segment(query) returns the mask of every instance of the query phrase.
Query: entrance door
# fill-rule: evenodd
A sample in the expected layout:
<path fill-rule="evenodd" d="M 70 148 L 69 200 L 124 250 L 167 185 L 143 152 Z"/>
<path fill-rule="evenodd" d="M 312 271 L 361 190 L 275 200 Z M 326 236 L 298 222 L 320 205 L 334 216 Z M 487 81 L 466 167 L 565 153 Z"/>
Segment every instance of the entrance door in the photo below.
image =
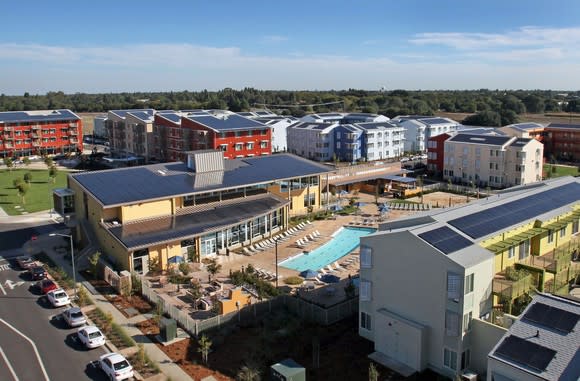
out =
<path fill-rule="evenodd" d="M 216 252 L 216 240 L 217 239 L 213 238 L 205 241 L 205 254 L 212 254 Z"/>
<path fill-rule="evenodd" d="M 143 249 L 133 253 L 133 271 L 140 274 L 145 275 L 149 272 L 149 254 L 148 249 Z"/>

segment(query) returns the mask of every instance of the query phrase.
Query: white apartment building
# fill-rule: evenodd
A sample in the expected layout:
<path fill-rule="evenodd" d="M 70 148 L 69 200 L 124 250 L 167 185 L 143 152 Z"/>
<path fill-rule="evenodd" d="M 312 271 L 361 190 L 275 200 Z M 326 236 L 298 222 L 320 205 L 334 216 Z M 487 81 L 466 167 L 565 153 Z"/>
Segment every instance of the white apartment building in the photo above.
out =
<path fill-rule="evenodd" d="M 99 116 L 95 116 L 93 119 L 93 134 L 96 136 L 102 137 L 106 137 L 107 135 L 106 126 L 107 116 L 105 115 L 101 115 Z"/>
<path fill-rule="evenodd" d="M 276 115 L 274 116 L 255 117 L 251 119 L 253 119 L 271 127 L 272 135 L 272 152 L 286 152 L 288 148 L 287 143 L 287 128 L 298 120 L 297 118 L 289 116 L 280 116 Z"/>
<path fill-rule="evenodd" d="M 443 179 L 481 187 L 487 186 L 501 188 L 536 182 L 542 180 L 543 156 L 543 145 L 538 140 L 505 136 L 497 136 L 463 133 L 458 133 L 444 142 Z"/>
<path fill-rule="evenodd" d="M 287 127 L 287 136 L 288 152 L 313 160 L 320 161 L 329 161 L 333 159 L 334 135 L 333 130 L 337 123 L 322 123 L 298 122 Z"/>
<path fill-rule="evenodd" d="M 542 186 L 522 186 L 490 198 L 477 200 L 460 207 L 435 210 L 422 215 L 380 224 L 378 232 L 360 239 L 359 334 L 374 343 L 374 351 L 370 358 L 393 369 L 405 376 L 428 369 L 453 379 L 464 374 L 484 374 L 487 370 L 487 356 L 505 333 L 505 329 L 488 323 L 497 293 L 495 276 L 509 266 L 506 252 L 496 252 L 493 245 L 501 241 L 516 248 L 516 258 L 509 261 L 525 261 L 534 254 L 531 250 L 527 233 L 535 234 L 534 239 L 548 240 L 549 224 L 565 215 L 579 212 L 580 180 L 571 176 L 543 182 Z M 578 218 L 574 223 L 577 235 Z M 545 230 L 534 228 L 538 226 L 546 226 Z"/>
<path fill-rule="evenodd" d="M 427 142 L 429 138 L 439 135 L 443 133 L 453 132 L 459 129 L 461 125 L 451 119 L 438 117 L 404 116 L 399 116 L 392 119 L 404 128 L 405 128 L 405 152 L 424 152 L 427 147 Z"/>
<path fill-rule="evenodd" d="M 362 155 L 369 161 L 380 160 L 399 157 L 404 154 L 404 137 L 405 129 L 397 124 L 386 121 L 382 122 L 358 123 L 353 126 L 363 130 L 363 144 Z"/>

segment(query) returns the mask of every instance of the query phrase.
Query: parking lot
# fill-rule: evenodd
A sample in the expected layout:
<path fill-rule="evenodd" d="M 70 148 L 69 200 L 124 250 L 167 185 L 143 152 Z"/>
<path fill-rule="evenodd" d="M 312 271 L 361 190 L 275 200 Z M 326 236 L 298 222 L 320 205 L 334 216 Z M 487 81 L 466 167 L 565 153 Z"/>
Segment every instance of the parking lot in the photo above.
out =
<path fill-rule="evenodd" d="M 69 328 L 59 315 L 66 307 L 54 308 L 48 303 L 47 299 L 36 291 L 26 272 L 18 270 L 12 259 L 0 256 L 0 380 L 39 380 L 106 380 L 105 375 L 91 364 L 106 351 L 102 347 L 88 351 L 78 343 L 76 336 L 76 328 Z"/>

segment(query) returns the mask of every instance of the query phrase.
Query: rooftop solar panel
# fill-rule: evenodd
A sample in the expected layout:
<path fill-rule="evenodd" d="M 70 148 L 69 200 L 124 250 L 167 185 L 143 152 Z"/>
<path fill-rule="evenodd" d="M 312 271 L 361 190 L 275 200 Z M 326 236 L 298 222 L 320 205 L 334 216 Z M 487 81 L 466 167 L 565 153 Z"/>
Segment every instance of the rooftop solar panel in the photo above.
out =
<path fill-rule="evenodd" d="M 80 118 L 70 110 L 63 109 L 61 110 L 31 111 L 0 112 L 0 123 L 9 122 L 38 122 L 42 121 L 73 120 L 79 120 Z"/>
<path fill-rule="evenodd" d="M 499 136 L 476 134 L 472 134 L 469 132 L 460 132 L 447 141 L 456 142 L 469 143 L 490 145 L 499 146 L 506 144 L 506 143 L 513 138 L 509 136 Z"/>
<path fill-rule="evenodd" d="M 448 227 L 444 226 L 436 229 L 419 234 L 418 236 L 441 251 L 445 254 L 449 254 L 455 252 L 471 245 L 471 241 L 458 234 Z"/>
<path fill-rule="evenodd" d="M 239 129 L 258 128 L 269 128 L 262 123 L 235 114 L 222 118 L 215 117 L 212 115 L 193 115 L 189 114 L 187 118 L 206 126 L 219 131 Z"/>
<path fill-rule="evenodd" d="M 563 333 L 570 333 L 577 323 L 580 315 L 541 303 L 534 303 L 528 310 L 522 318 L 528 321 L 533 322 L 547 328 L 553 329 Z"/>
<path fill-rule="evenodd" d="M 517 363 L 538 372 L 544 371 L 555 355 L 556 351 L 512 335 L 505 338 L 504 340 L 493 354 L 495 355 Z"/>
<path fill-rule="evenodd" d="M 551 189 L 546 190 L 542 192 L 472 214 L 449 221 L 448 223 L 471 237 L 476 239 L 528 220 L 547 212 L 569 204 L 580 199 L 580 184 L 575 182 Z"/>

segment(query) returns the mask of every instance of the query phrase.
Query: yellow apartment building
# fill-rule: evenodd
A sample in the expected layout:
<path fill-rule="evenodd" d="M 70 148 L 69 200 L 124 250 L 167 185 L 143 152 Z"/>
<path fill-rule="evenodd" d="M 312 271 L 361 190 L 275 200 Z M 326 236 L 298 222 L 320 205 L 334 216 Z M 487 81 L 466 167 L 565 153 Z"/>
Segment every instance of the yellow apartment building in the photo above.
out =
<path fill-rule="evenodd" d="M 68 176 L 68 189 L 55 191 L 55 203 L 76 221 L 76 239 L 83 241 L 88 230 L 96 239 L 101 252 L 120 269 L 146 273 L 151 262 L 157 263 L 164 270 L 169 263 L 189 257 L 196 261 L 216 255 L 227 255 L 229 251 L 262 240 L 288 228 L 289 217 L 320 210 L 322 206 L 321 176 L 326 176 L 330 170 L 324 166 L 290 154 L 282 154 L 230 160 L 224 160 L 222 151 L 208 150 L 190 152 L 186 163 L 176 162 L 92 172 L 76 173 Z"/>

